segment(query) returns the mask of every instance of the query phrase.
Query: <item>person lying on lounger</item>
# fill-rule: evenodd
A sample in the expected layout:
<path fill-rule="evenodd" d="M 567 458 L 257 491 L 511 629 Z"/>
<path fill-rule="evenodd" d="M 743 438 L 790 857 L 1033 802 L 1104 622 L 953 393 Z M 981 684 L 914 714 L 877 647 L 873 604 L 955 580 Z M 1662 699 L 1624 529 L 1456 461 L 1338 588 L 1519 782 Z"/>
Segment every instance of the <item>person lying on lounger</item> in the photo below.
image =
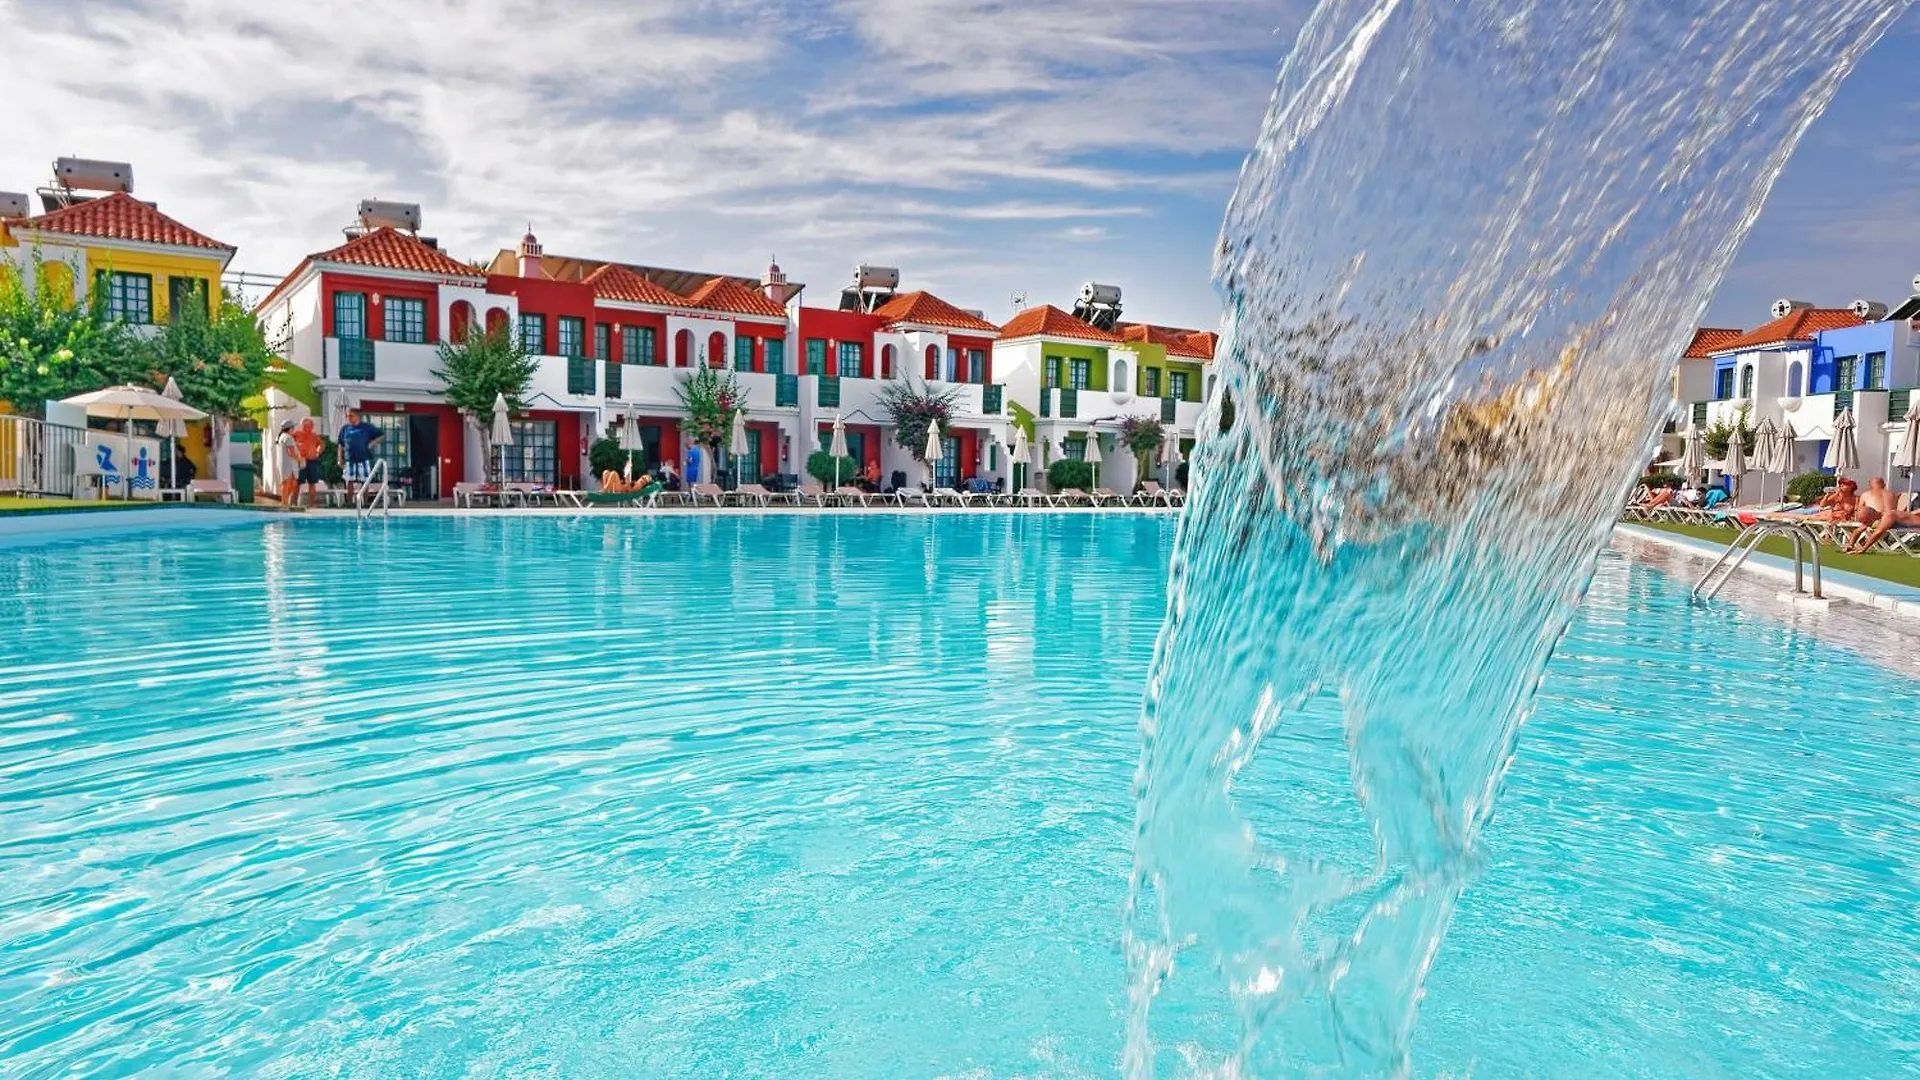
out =
<path fill-rule="evenodd" d="M 1861 497 L 1857 519 L 1869 526 L 1842 549 L 1849 554 L 1863 554 L 1870 549 L 1895 526 L 1920 526 L 1920 513 L 1899 510 L 1895 493 L 1888 489 L 1883 478 L 1876 476 L 1870 480 L 1867 492 Z"/>
<path fill-rule="evenodd" d="M 1861 507 L 1857 483 L 1850 479 L 1842 478 L 1834 489 L 1815 503 L 1815 513 L 1806 516 L 1811 519 L 1837 522 L 1854 520 Z"/>
<path fill-rule="evenodd" d="M 1663 487 L 1654 491 L 1641 505 L 1645 508 L 1665 507 L 1672 504 L 1676 494 L 1675 489 Z"/>
<path fill-rule="evenodd" d="M 643 492 L 653 481 L 651 475 L 644 473 L 630 484 L 624 478 L 618 471 L 608 470 L 601 475 L 601 487 L 603 492 L 611 494 L 635 494 Z"/>

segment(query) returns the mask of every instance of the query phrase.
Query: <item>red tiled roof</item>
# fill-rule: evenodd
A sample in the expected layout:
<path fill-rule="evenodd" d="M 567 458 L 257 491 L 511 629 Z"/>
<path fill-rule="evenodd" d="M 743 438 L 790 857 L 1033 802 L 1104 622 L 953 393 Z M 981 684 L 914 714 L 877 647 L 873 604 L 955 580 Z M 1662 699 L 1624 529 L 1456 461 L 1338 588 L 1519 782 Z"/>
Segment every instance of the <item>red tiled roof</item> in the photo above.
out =
<path fill-rule="evenodd" d="M 443 252 L 389 226 L 382 226 L 333 249 L 311 255 L 309 260 L 475 279 L 484 279 L 484 273 L 447 255 Z"/>
<path fill-rule="evenodd" d="M 1848 310 L 1811 308 L 1799 310 L 1711 347 L 1710 354 L 1722 354 L 1799 341 L 1811 341 L 1819 331 L 1861 325 L 1865 322 Z"/>
<path fill-rule="evenodd" d="M 602 266 L 585 277 L 584 282 L 592 287 L 596 296 L 603 299 L 666 306 L 682 307 L 687 305 L 686 299 L 650 281 L 621 264 L 611 263 Z"/>
<path fill-rule="evenodd" d="M 1145 324 L 1126 323 L 1119 326 L 1122 339 L 1160 345 L 1165 347 L 1169 355 L 1206 360 L 1212 360 L 1217 343 L 1216 333 Z"/>
<path fill-rule="evenodd" d="M 1117 343 L 1123 340 L 1119 336 L 1094 326 L 1049 304 L 1019 312 L 1001 328 L 998 340 L 1008 340 L 1035 336 Z"/>
<path fill-rule="evenodd" d="M 762 293 L 732 278 L 723 276 L 711 278 L 686 297 L 685 303 L 689 306 L 712 311 L 743 315 L 754 315 L 784 320 L 787 313 L 785 308 Z"/>
<path fill-rule="evenodd" d="M 1741 336 L 1743 332 L 1737 329 L 1703 327 L 1697 329 L 1689 345 L 1683 354 L 1683 358 L 1692 359 L 1702 359 L 1708 357 L 1727 343 Z"/>
<path fill-rule="evenodd" d="M 46 232 L 231 252 L 235 249 L 200 233 L 163 214 L 150 204 L 143 202 L 124 192 L 115 193 L 49 212 L 21 223 L 23 227 Z"/>
<path fill-rule="evenodd" d="M 999 333 L 1000 328 L 982 318 L 970 314 L 925 291 L 917 291 L 899 295 L 874 309 L 873 313 L 890 323 L 905 323 L 959 330 L 968 330 L 991 334 Z"/>

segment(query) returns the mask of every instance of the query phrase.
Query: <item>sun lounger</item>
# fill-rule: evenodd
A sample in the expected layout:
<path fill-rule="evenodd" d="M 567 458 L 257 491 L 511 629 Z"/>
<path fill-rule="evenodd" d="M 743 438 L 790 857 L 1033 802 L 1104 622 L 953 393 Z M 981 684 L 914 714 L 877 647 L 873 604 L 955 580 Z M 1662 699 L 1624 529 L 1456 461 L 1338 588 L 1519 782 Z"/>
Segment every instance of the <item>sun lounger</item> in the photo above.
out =
<path fill-rule="evenodd" d="M 1096 506 L 1115 505 L 1128 505 L 1128 499 L 1112 489 L 1102 487 L 1094 489 L 1089 496 Z"/>
<path fill-rule="evenodd" d="M 1083 489 L 1068 488 L 1056 493 L 1055 498 L 1056 505 L 1078 505 L 1092 506 L 1096 505 L 1092 497 Z"/>
<path fill-rule="evenodd" d="M 835 489 L 831 496 L 837 504 L 845 506 L 858 505 L 864 508 L 870 506 L 869 495 L 860 488 L 843 485 Z"/>
<path fill-rule="evenodd" d="M 695 483 L 689 490 L 690 504 L 696 507 L 700 505 L 703 500 L 711 500 L 713 505 L 717 507 L 724 505 L 726 493 L 718 484 L 708 483 Z"/>
<path fill-rule="evenodd" d="M 890 494 L 897 504 L 904 507 L 915 505 L 930 508 L 933 504 L 931 495 L 920 487 L 904 487 L 896 489 Z"/>
<path fill-rule="evenodd" d="M 1135 500 L 1138 505 L 1147 506 L 1159 504 L 1170 507 L 1174 505 L 1171 492 L 1164 488 L 1157 481 L 1147 480 L 1141 482 L 1139 492 L 1135 495 Z"/>
<path fill-rule="evenodd" d="M 724 499 L 726 503 L 734 505 L 749 505 L 763 508 L 767 506 L 772 494 L 763 485 L 743 483 L 736 486 L 734 490 L 726 493 Z"/>
<path fill-rule="evenodd" d="M 808 482 L 801 484 L 794 494 L 798 505 L 805 505 L 809 503 L 817 507 L 823 507 L 827 504 L 828 494 L 822 486 L 817 483 Z"/>
<path fill-rule="evenodd" d="M 970 506 L 974 496 L 970 493 L 953 488 L 939 488 L 929 494 L 929 503 L 947 503 L 964 508 Z"/>
<path fill-rule="evenodd" d="M 203 495 L 216 501 L 230 503 L 236 501 L 233 490 L 227 481 L 218 479 L 198 479 L 189 481 L 186 491 L 186 502 L 198 502 Z"/>
<path fill-rule="evenodd" d="M 635 506 L 655 507 L 662 490 L 658 484 L 651 484 L 638 492 L 612 492 L 600 491 L 583 493 L 584 505 L 595 507 Z"/>
<path fill-rule="evenodd" d="M 1057 505 L 1055 497 L 1047 493 L 1031 488 L 1025 488 L 1010 497 L 1011 504 L 1031 507 L 1037 504 L 1046 506 L 1050 508 Z"/>

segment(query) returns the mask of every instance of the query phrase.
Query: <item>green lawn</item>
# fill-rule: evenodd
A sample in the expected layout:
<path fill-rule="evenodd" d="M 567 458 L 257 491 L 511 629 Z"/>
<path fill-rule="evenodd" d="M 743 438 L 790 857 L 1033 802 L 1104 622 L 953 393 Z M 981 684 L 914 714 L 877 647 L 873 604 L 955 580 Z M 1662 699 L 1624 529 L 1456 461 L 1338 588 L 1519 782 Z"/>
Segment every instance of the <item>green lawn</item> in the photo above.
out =
<path fill-rule="evenodd" d="M 79 501 L 67 499 L 12 496 L 0 496 L 0 513 L 31 512 L 71 512 L 100 511 L 148 508 L 156 504 L 148 501 Z"/>
<path fill-rule="evenodd" d="M 1920 558 L 1900 553 L 1874 553 L 1863 555 L 1848 555 L 1829 545 L 1822 544 L 1820 554 L 1822 567 L 1879 579 L 1905 586 L 1920 587 Z M 1657 522 L 1632 522 L 1641 527 L 1692 537 L 1723 547 L 1732 542 L 1737 532 L 1731 529 L 1692 524 Z M 1792 545 L 1786 538 L 1775 536 L 1763 541 L 1758 551 L 1789 559 L 1793 557 Z"/>

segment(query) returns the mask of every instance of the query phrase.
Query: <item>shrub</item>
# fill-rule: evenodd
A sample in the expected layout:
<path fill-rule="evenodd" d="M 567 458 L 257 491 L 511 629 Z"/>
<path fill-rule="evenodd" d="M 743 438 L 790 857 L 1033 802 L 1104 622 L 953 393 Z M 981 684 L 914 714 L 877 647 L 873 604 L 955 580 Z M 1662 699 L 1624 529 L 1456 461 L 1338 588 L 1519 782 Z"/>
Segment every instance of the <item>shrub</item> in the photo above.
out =
<path fill-rule="evenodd" d="M 836 459 L 829 451 L 819 450 L 809 454 L 806 465 L 808 474 L 823 485 L 831 487 L 836 483 Z M 837 482 L 841 484 L 847 484 L 854 480 L 860 469 L 859 463 L 853 457 L 839 457 L 838 462 Z"/>
<path fill-rule="evenodd" d="M 1679 489 L 1683 484 L 1683 477 L 1676 473 L 1663 471 L 1647 474 L 1640 479 L 1640 483 L 1650 488 L 1657 488 Z"/>
<path fill-rule="evenodd" d="M 1090 489 L 1093 484 L 1094 475 L 1093 466 L 1088 462 L 1064 458 L 1053 462 L 1048 466 L 1047 473 L 1049 484 L 1057 491 L 1070 488 L 1084 490 Z"/>
<path fill-rule="evenodd" d="M 1804 504 L 1815 503 L 1835 481 L 1835 477 L 1821 471 L 1811 471 L 1794 476 L 1786 485 L 1785 490 L 1787 499 Z"/>

